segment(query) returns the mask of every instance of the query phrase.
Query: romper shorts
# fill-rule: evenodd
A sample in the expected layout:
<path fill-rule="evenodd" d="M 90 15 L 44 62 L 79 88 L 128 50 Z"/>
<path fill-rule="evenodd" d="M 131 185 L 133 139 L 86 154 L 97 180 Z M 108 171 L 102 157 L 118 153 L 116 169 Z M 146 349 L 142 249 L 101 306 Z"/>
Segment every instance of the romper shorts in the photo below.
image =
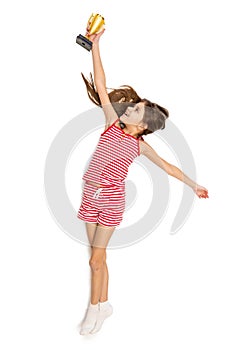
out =
<path fill-rule="evenodd" d="M 82 220 L 89 223 L 98 223 L 104 226 L 119 226 L 123 218 L 123 214 L 125 209 L 125 184 L 120 186 L 114 185 L 98 187 L 89 183 L 85 182 L 83 188 L 82 201 L 80 207 L 78 211 L 77 217 Z"/>

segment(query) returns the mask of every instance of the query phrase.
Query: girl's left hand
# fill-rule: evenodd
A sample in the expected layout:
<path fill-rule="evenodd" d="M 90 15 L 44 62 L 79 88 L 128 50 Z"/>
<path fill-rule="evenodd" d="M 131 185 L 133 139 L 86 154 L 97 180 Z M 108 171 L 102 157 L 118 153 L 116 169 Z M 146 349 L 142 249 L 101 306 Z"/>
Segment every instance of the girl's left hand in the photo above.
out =
<path fill-rule="evenodd" d="M 200 198 L 209 198 L 208 194 L 208 190 L 205 188 L 199 185 L 196 185 L 196 187 L 194 189 L 195 194 Z"/>
<path fill-rule="evenodd" d="M 96 34 L 89 35 L 89 31 L 88 33 L 89 28 L 87 28 L 86 35 L 90 41 L 91 40 L 94 44 L 95 43 L 99 42 L 100 37 L 101 37 L 105 30 L 105 28 L 100 32 Z"/>

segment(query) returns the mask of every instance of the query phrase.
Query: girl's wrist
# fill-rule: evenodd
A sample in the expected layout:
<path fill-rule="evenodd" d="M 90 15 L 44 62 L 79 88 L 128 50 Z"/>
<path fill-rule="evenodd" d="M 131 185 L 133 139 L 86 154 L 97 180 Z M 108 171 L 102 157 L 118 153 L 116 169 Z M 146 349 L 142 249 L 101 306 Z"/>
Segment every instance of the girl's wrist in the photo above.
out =
<path fill-rule="evenodd" d="M 196 184 L 192 185 L 193 192 L 194 191 L 196 191 L 198 186 L 199 185 Z"/>
<path fill-rule="evenodd" d="M 92 47 L 94 48 L 99 46 L 99 40 L 97 41 L 92 42 Z"/>

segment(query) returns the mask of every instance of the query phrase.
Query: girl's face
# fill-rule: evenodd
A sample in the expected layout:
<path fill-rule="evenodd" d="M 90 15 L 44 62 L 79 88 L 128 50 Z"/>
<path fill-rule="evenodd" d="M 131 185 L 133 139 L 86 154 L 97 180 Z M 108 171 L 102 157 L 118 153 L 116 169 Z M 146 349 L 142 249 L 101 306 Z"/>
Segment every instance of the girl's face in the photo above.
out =
<path fill-rule="evenodd" d="M 131 125 L 136 126 L 141 123 L 142 120 L 144 115 L 145 107 L 144 102 L 140 102 L 132 107 L 127 107 L 126 111 L 125 112 L 121 117 L 120 115 L 120 120 L 126 124 L 127 125 Z"/>

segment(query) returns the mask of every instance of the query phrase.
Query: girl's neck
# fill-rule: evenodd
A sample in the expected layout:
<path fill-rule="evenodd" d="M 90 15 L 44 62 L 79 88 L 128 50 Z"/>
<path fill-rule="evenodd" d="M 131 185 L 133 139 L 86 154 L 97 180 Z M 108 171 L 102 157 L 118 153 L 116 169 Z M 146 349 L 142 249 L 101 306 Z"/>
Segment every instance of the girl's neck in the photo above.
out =
<path fill-rule="evenodd" d="M 133 131 L 128 130 L 127 126 L 121 121 L 119 121 L 118 124 L 119 126 L 125 133 L 130 135 L 136 138 L 140 137 L 139 136 L 138 134 L 131 132 Z"/>

